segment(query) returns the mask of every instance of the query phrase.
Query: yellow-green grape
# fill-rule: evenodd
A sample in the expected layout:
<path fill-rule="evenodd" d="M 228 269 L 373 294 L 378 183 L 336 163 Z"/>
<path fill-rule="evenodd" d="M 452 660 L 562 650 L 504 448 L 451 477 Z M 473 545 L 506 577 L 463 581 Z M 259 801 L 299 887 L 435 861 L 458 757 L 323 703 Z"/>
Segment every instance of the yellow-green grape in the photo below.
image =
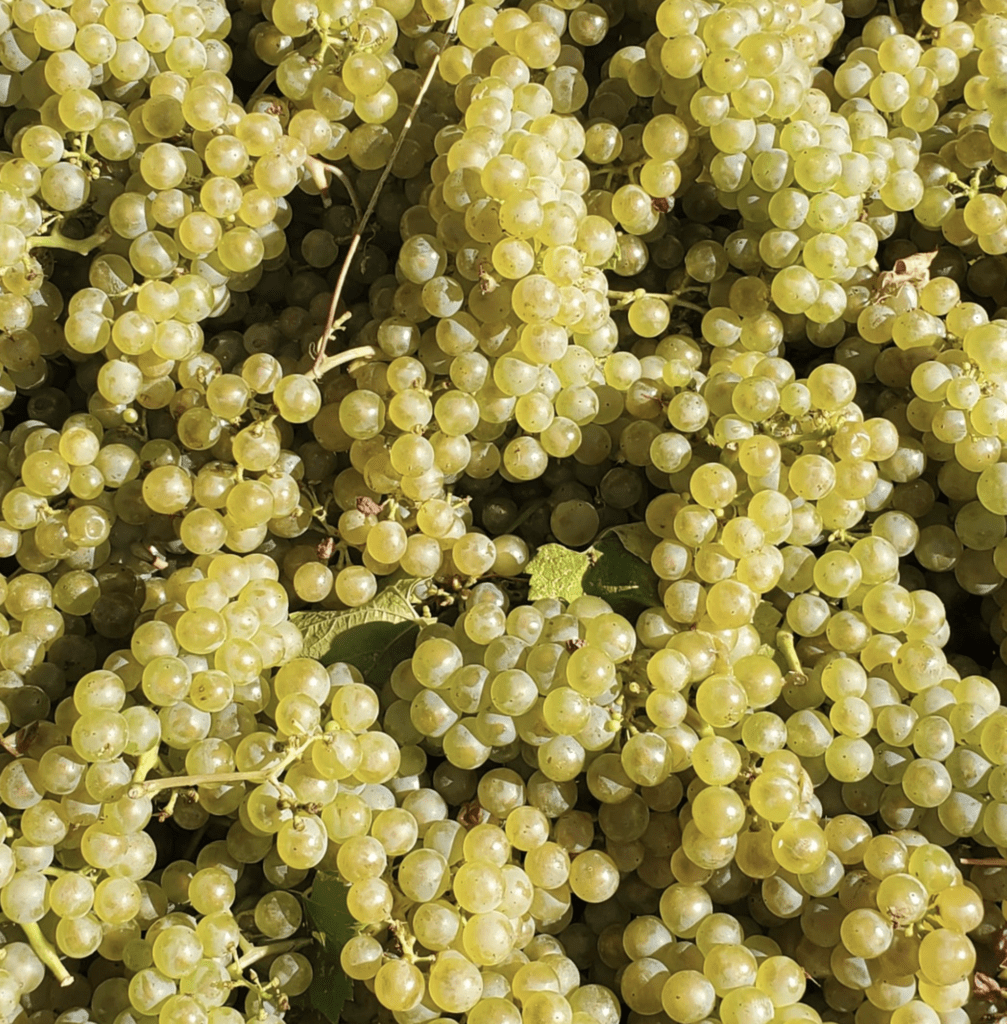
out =
<path fill-rule="evenodd" d="M 983 905 L 980 895 L 967 886 L 957 886 L 944 891 L 938 896 L 937 903 L 938 909 L 945 927 L 964 933 L 970 932 L 980 925 Z"/>
<path fill-rule="evenodd" d="M 976 953 L 971 941 L 960 932 L 946 928 L 939 928 L 923 937 L 920 947 L 920 969 L 927 980 L 931 984 L 944 986 L 956 984 L 972 970 L 976 961 Z"/>
<path fill-rule="evenodd" d="M 309 377 L 299 374 L 293 374 L 282 377 L 273 390 L 273 399 L 282 417 L 292 423 L 303 423 L 313 418 L 321 407 L 321 395 L 316 384 Z"/>
<path fill-rule="evenodd" d="M 773 836 L 773 854 L 784 869 L 799 874 L 817 869 L 824 861 L 828 848 L 824 833 L 815 822 L 799 819 L 793 819 L 784 822 Z"/>

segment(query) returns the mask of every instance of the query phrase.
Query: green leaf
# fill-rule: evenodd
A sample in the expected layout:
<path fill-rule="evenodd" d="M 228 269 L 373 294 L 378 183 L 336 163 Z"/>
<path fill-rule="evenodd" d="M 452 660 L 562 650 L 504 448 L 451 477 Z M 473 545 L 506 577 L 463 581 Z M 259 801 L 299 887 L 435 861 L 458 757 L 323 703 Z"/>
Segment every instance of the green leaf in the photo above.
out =
<path fill-rule="evenodd" d="M 367 605 L 346 611 L 308 611 L 294 613 L 291 618 L 301 631 L 304 638 L 303 655 L 327 664 L 344 661 L 357 667 L 365 676 L 379 682 L 384 680 L 397 663 L 411 656 L 421 616 L 417 614 L 414 605 L 422 600 L 429 579 L 403 578 L 390 583 Z"/>
<path fill-rule="evenodd" d="M 530 577 L 529 600 L 533 601 L 544 598 L 552 598 L 569 602 L 583 595 L 582 580 L 591 562 L 587 553 L 575 551 L 558 544 L 546 544 L 539 547 L 527 568 Z"/>
<path fill-rule="evenodd" d="M 402 661 L 412 656 L 419 627 L 418 623 L 379 623 L 361 624 L 336 638 L 326 655 L 319 659 L 326 665 L 338 662 L 344 662 L 356 666 L 368 681 L 379 683 L 386 681 L 393 669 Z"/>
<path fill-rule="evenodd" d="M 348 886 L 336 875 L 330 872 L 318 871 L 312 885 L 310 895 L 301 897 L 313 930 L 327 950 L 334 951 L 337 956 L 345 942 L 356 933 L 356 923 L 347 908 L 347 896 Z"/>
<path fill-rule="evenodd" d="M 604 532 L 589 553 L 590 564 L 582 579 L 584 593 L 604 598 L 610 603 L 615 611 L 626 616 L 634 616 L 644 609 L 661 604 L 657 576 L 650 565 L 649 556 L 643 557 L 643 553 L 656 546 L 657 540 L 642 523 L 634 527 L 617 527 Z"/>
<path fill-rule="evenodd" d="M 603 532 L 595 545 L 587 552 L 574 551 L 556 543 L 540 546 L 528 567 L 530 577 L 529 600 L 550 597 L 569 602 L 585 594 L 602 597 L 611 603 L 615 610 L 625 615 L 636 615 L 640 610 L 661 604 L 657 577 L 650 565 L 650 554 L 659 541 L 643 523 L 612 527 Z"/>
<path fill-rule="evenodd" d="M 659 542 L 659 538 L 652 533 L 645 523 L 631 523 L 611 527 L 603 532 L 598 540 L 603 540 L 612 535 L 617 536 L 626 549 L 641 560 L 649 563 L 653 552 Z"/>
<path fill-rule="evenodd" d="M 337 1024 L 343 1004 L 352 994 L 352 982 L 342 969 L 339 958 L 342 947 L 356 932 L 356 925 L 347 908 L 346 895 L 348 887 L 334 874 L 318 871 L 309 895 L 302 898 L 316 942 L 306 951 L 314 972 L 308 994 L 311 1005 L 320 1012 L 333 1024 Z"/>
<path fill-rule="evenodd" d="M 338 1024 L 344 1003 L 352 997 L 353 987 L 352 981 L 343 971 L 338 961 L 329 956 L 317 945 L 308 949 L 308 958 L 313 970 L 312 981 L 308 993 L 312 1007 L 322 1014 L 333 1024 Z"/>

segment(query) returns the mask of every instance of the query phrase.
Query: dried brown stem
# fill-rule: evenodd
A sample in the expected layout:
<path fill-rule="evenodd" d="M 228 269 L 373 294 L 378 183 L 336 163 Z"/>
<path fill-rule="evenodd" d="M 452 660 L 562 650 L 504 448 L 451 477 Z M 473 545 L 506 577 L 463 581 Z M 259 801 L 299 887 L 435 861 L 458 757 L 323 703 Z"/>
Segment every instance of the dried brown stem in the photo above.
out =
<path fill-rule="evenodd" d="M 306 165 L 322 197 L 323 203 L 326 207 L 331 206 L 331 200 L 328 195 L 329 187 L 328 175 L 338 178 L 346 190 L 358 221 L 362 218 L 362 212 L 356 192 L 348 175 L 340 168 L 333 164 L 327 163 L 315 157 L 309 156 L 306 160 Z"/>
<path fill-rule="evenodd" d="M 433 81 L 442 56 L 454 36 L 463 4 L 462 0 L 458 0 L 458 4 L 445 32 L 440 48 L 431 61 L 409 113 L 404 122 L 382 173 L 355 230 L 342 264 L 332 295 L 326 321 L 318 344 L 319 348 L 313 368 L 316 377 L 326 358 L 326 349 L 335 325 L 337 309 L 353 259 L 361 243 L 364 229 L 377 206 L 381 193 L 422 102 Z"/>

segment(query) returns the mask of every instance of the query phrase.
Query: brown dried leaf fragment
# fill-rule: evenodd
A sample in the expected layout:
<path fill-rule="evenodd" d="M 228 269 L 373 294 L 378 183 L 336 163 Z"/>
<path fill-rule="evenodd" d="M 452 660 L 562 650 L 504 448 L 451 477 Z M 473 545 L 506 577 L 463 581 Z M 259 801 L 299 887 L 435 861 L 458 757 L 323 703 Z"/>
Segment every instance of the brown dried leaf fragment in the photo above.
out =
<path fill-rule="evenodd" d="M 989 998 L 1001 995 L 1004 991 L 998 981 L 990 976 L 978 971 L 974 974 L 973 985 L 973 993 L 976 998 Z"/>
<path fill-rule="evenodd" d="M 39 722 L 36 721 L 26 725 L 10 736 L 0 738 L 0 746 L 10 754 L 15 757 L 23 756 L 28 750 L 39 728 Z"/>
<path fill-rule="evenodd" d="M 472 829 L 483 821 L 483 809 L 478 800 L 474 800 L 462 805 L 457 816 L 457 821 L 467 829 Z"/>
<path fill-rule="evenodd" d="M 937 254 L 937 249 L 930 252 L 918 253 L 896 260 L 892 270 L 882 271 L 878 275 L 872 302 L 896 294 L 903 285 L 909 284 L 920 289 L 930 281 L 930 267 Z"/>

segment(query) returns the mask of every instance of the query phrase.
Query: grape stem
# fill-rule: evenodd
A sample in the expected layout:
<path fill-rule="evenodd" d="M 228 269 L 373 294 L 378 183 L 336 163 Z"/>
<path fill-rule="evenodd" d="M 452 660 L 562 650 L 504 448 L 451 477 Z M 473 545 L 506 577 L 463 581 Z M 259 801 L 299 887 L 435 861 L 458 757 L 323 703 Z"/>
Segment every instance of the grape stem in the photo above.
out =
<path fill-rule="evenodd" d="M 175 790 L 171 794 L 167 802 L 157 814 L 158 821 L 162 823 L 167 820 L 173 815 L 178 799 L 179 791 Z"/>
<path fill-rule="evenodd" d="M 440 47 L 432 59 L 408 114 L 404 121 L 382 173 L 352 236 L 333 291 L 325 324 L 318 343 L 318 349 L 313 368 L 313 376 L 321 376 L 321 368 L 325 361 L 327 344 L 337 328 L 336 313 L 352 262 L 361 243 L 365 227 L 376 209 L 381 194 L 423 100 L 433 81 L 443 53 L 448 47 L 456 31 L 459 17 L 464 5 L 462 0 L 458 0 L 454 13 L 446 28 Z"/>
<path fill-rule="evenodd" d="M 982 168 L 978 168 L 969 181 L 963 181 L 957 174 L 953 172 L 949 175 L 947 185 L 951 188 L 956 188 L 962 190 L 959 194 L 973 199 L 979 192 L 981 188 Z"/>
<path fill-rule="evenodd" d="M 329 196 L 329 181 L 326 175 L 331 175 L 338 178 L 345 187 L 358 220 L 362 219 L 362 212 L 356 192 L 350 179 L 342 169 L 337 166 L 323 161 L 313 156 L 307 156 L 305 164 L 322 197 L 324 207 L 332 206 L 332 202 Z"/>
<path fill-rule="evenodd" d="M 133 783 L 140 783 L 144 781 L 152 769 L 157 765 L 160 760 L 158 746 L 156 745 L 139 755 L 132 779 Z"/>
<path fill-rule="evenodd" d="M 510 523 L 507 528 L 507 533 L 512 533 L 515 529 L 526 521 L 540 509 L 547 505 L 550 499 L 542 498 L 528 504 L 524 509 L 520 511 Z"/>
<path fill-rule="evenodd" d="M 799 433 L 789 434 L 784 432 L 775 433 L 771 430 L 765 431 L 767 435 L 777 441 L 779 445 L 794 448 L 799 448 L 805 445 L 814 445 L 823 449 L 836 431 L 835 427 L 824 426 L 819 428 Z"/>
<path fill-rule="evenodd" d="M 271 943 L 264 946 L 253 946 L 230 966 L 229 973 L 236 978 L 241 976 L 245 970 L 257 962 L 267 957 L 293 951 L 311 944 L 312 939 L 302 938 Z"/>
<path fill-rule="evenodd" d="M 803 669 L 796 651 L 794 634 L 787 630 L 779 630 L 776 637 L 777 647 L 784 658 L 790 671 L 788 680 L 796 685 L 805 685 L 808 681 Z"/>
<path fill-rule="evenodd" d="M 93 249 L 107 241 L 111 237 L 112 233 L 110 226 L 106 224 L 96 232 L 84 239 L 72 239 L 65 236 L 56 227 L 51 234 L 28 237 L 26 244 L 29 249 L 40 248 L 58 248 L 84 255 L 89 254 Z"/>
<path fill-rule="evenodd" d="M 624 175 L 631 181 L 638 181 L 638 173 L 647 161 L 644 159 L 629 163 L 611 164 L 599 168 L 592 172 L 593 176 L 603 176 L 605 187 L 610 187 L 613 177 Z"/>
<path fill-rule="evenodd" d="M 620 307 L 642 298 L 656 298 L 664 301 L 674 308 L 678 306 L 702 313 L 706 313 L 707 309 L 699 305 L 680 298 L 678 293 L 651 293 L 643 289 L 637 289 L 633 291 L 607 291 L 607 297 L 611 300 L 615 300 Z"/>
<path fill-rule="evenodd" d="M 203 785 L 222 785 L 246 782 L 279 784 L 279 776 L 307 750 L 315 741 L 323 738 L 324 734 L 318 733 L 291 747 L 278 763 L 268 768 L 243 772 L 174 776 L 135 783 L 129 788 L 128 793 L 131 799 L 137 799 L 170 789 L 194 788 Z"/>
<path fill-rule="evenodd" d="M 73 978 L 60 959 L 55 949 L 43 934 L 37 922 L 21 923 L 21 928 L 33 950 L 42 962 L 48 967 L 59 983 L 60 987 L 66 987 L 73 984 Z"/>
<path fill-rule="evenodd" d="M 1007 859 L 994 857 L 990 858 L 960 858 L 960 865 L 987 867 L 1007 867 Z"/>
<path fill-rule="evenodd" d="M 701 737 L 713 736 L 714 732 L 713 727 L 703 720 L 697 711 L 689 706 L 686 711 L 684 722 Z"/>
<path fill-rule="evenodd" d="M 388 931 L 401 948 L 401 958 L 412 964 L 434 960 L 434 956 L 424 957 L 418 956 L 415 951 L 416 940 L 407 923 L 389 917 L 385 922 Z"/>
<path fill-rule="evenodd" d="M 41 873 L 56 878 L 66 875 L 75 875 L 90 879 L 94 878 L 98 874 L 98 869 L 90 868 L 91 867 L 73 870 L 51 866 L 41 869 Z"/>
<path fill-rule="evenodd" d="M 87 153 L 87 148 L 90 132 L 83 131 L 73 139 L 74 151 L 67 154 L 67 158 L 79 166 L 85 163 L 89 165 L 89 175 L 96 180 L 101 174 L 100 163 L 96 158 Z"/>
<path fill-rule="evenodd" d="M 337 354 L 324 357 L 321 361 L 317 360 L 307 375 L 317 380 L 336 367 L 358 360 L 373 359 L 379 355 L 379 350 L 373 346 L 359 346 Z M 346 313 L 336 324 L 336 326 L 347 317 Z"/>

